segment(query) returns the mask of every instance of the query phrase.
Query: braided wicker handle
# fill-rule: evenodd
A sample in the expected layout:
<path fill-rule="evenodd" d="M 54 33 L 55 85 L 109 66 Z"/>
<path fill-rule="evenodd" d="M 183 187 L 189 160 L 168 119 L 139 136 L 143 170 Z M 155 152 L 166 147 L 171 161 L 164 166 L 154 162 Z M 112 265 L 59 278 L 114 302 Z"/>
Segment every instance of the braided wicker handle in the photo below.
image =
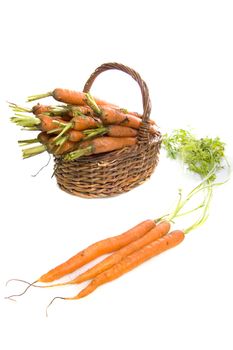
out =
<path fill-rule="evenodd" d="M 87 81 L 84 87 L 83 92 L 89 92 L 90 89 L 94 81 L 99 74 L 103 72 L 108 70 L 115 69 L 122 71 L 130 75 L 138 84 L 141 90 L 143 106 L 143 112 L 142 119 L 144 123 L 142 124 L 146 124 L 149 119 L 151 111 L 151 101 L 150 101 L 148 88 L 146 84 L 142 79 L 138 73 L 132 69 L 122 64 L 117 63 L 113 62 L 115 63 L 107 63 L 103 64 L 96 69 L 91 75 Z"/>

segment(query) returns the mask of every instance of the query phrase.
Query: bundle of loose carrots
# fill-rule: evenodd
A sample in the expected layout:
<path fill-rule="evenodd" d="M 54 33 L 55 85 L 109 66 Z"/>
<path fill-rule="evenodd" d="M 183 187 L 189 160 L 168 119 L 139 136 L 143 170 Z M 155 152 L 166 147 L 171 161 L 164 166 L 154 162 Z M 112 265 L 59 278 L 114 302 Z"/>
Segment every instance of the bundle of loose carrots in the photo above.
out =
<path fill-rule="evenodd" d="M 169 156 L 173 158 L 180 157 L 190 171 L 200 174 L 202 181 L 183 199 L 180 190 L 178 203 L 172 212 L 154 220 L 148 220 L 144 221 L 127 231 L 117 236 L 107 238 L 92 244 L 63 263 L 43 274 L 32 283 L 20 280 L 29 284 L 21 294 L 9 296 L 12 298 L 24 294 L 31 286 L 43 288 L 61 286 L 69 284 L 78 284 L 86 281 L 90 281 L 88 285 L 73 297 L 55 297 L 48 306 L 57 298 L 68 300 L 74 300 L 82 298 L 88 295 L 101 285 L 116 279 L 126 273 L 153 257 L 176 246 L 184 240 L 186 234 L 204 223 L 208 216 L 209 209 L 214 187 L 224 184 L 228 179 L 223 182 L 216 182 L 217 172 L 224 167 L 223 160 L 229 169 L 229 165 L 224 154 L 224 145 L 219 138 L 212 139 L 208 138 L 204 138 L 198 139 L 189 132 L 182 130 L 176 130 L 169 136 L 165 134 L 163 144 L 167 151 Z M 196 221 L 186 229 L 178 230 L 170 228 L 178 218 L 195 212 L 202 212 Z M 92 267 L 67 282 L 60 282 L 59 279 L 71 273 L 97 258 L 108 253 L 108 256 Z M 201 193 L 204 197 L 200 204 L 188 210 L 185 208 L 192 198 Z"/>
<path fill-rule="evenodd" d="M 34 131 L 39 130 L 40 132 L 36 138 L 17 141 L 22 146 L 27 146 L 38 143 L 39 145 L 23 149 L 23 158 L 31 157 L 46 151 L 57 156 L 61 156 L 67 161 L 73 160 L 83 156 L 108 152 L 135 145 L 137 141 L 138 130 L 142 123 L 142 116 L 135 112 L 130 112 L 125 109 L 99 99 L 95 99 L 88 93 L 79 92 L 56 88 L 53 92 L 45 94 L 30 96 L 28 102 L 51 96 L 56 100 L 63 103 L 59 105 L 46 105 L 36 104 L 31 108 L 27 108 L 11 103 L 9 105 L 15 114 L 11 119 L 12 122 L 20 126 L 25 130 Z M 150 121 L 150 130 L 151 135 L 157 134 L 154 121 Z"/>

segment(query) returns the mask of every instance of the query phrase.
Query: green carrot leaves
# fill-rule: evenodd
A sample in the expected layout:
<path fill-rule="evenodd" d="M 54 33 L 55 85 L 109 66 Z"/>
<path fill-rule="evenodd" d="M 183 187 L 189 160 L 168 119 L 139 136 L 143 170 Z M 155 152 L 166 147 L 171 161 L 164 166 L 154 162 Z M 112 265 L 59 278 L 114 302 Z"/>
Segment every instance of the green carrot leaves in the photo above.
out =
<path fill-rule="evenodd" d="M 191 132 L 181 129 L 175 129 L 170 135 L 166 134 L 163 137 L 163 147 L 166 149 L 168 157 L 173 159 L 180 158 L 187 166 L 189 170 L 198 174 L 203 178 L 205 178 L 213 168 L 216 172 L 222 168 L 221 164 L 224 157 L 225 145 L 218 137 L 214 138 L 204 137 L 206 138 L 198 138 L 194 136 Z M 214 181 L 217 175 L 213 174 L 209 180 Z"/>

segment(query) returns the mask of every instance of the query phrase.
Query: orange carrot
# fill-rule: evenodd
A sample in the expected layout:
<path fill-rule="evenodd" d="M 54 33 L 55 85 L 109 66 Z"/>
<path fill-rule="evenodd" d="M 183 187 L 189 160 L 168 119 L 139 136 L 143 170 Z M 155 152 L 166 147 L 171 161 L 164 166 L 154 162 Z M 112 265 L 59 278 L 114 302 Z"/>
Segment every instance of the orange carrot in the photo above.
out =
<path fill-rule="evenodd" d="M 66 140 L 59 145 L 54 144 L 54 137 L 49 137 L 49 135 L 44 132 L 43 132 L 39 134 L 37 138 L 38 140 L 42 145 L 24 149 L 22 150 L 23 158 L 28 158 L 39 154 L 45 151 L 46 151 L 55 155 L 62 155 L 75 150 L 78 146 L 77 147 L 77 143 Z M 24 140 L 26 145 L 26 140 Z"/>
<path fill-rule="evenodd" d="M 99 116 L 102 121 L 104 125 L 114 124 L 121 125 L 137 129 L 141 126 L 142 122 L 142 119 L 138 117 L 128 113 L 124 113 L 120 110 L 114 109 L 107 106 L 102 106 L 100 110 L 102 111 L 99 115 Z M 153 124 L 153 122 L 149 121 L 149 124 Z M 152 128 L 152 132 L 153 134 L 153 130 Z M 149 126 L 152 127 L 152 125 Z"/>
<path fill-rule="evenodd" d="M 43 94 L 35 95 L 28 97 L 28 102 L 51 96 L 52 97 L 56 100 L 68 104 L 75 105 L 79 105 L 83 106 L 83 105 L 87 104 L 87 94 L 83 92 L 80 92 L 66 89 L 58 88 L 57 88 L 52 91 Z M 106 105 L 109 103 L 108 102 L 95 98 L 96 103 L 100 105 Z"/>
<path fill-rule="evenodd" d="M 83 139 L 86 135 L 82 132 L 77 130 L 72 129 L 67 132 L 65 137 L 70 141 L 75 142 L 77 142 Z"/>
<path fill-rule="evenodd" d="M 73 128 L 75 130 L 81 131 L 86 129 L 95 128 L 96 128 L 102 125 L 102 123 L 100 119 L 91 117 L 92 116 L 79 115 L 81 116 L 75 116 L 71 121 L 71 128 Z"/>
<path fill-rule="evenodd" d="M 176 230 L 163 237 L 158 239 L 127 256 L 110 268 L 96 276 L 88 285 L 87 287 L 82 290 L 79 294 L 73 297 L 65 298 L 65 300 L 70 300 L 79 299 L 86 296 L 91 293 L 97 288 L 101 285 L 116 279 L 126 273 L 140 265 L 144 262 L 157 255 L 177 245 L 182 242 L 185 236 L 184 231 Z"/>
<path fill-rule="evenodd" d="M 137 130 L 134 129 L 129 127 L 118 125 L 110 125 L 106 127 L 107 133 L 108 136 L 117 137 L 133 137 L 137 136 Z"/>
<path fill-rule="evenodd" d="M 69 111 L 69 116 L 72 117 L 76 115 L 81 113 L 85 115 L 88 115 L 95 116 L 95 114 L 93 110 L 88 106 L 87 105 L 83 106 L 75 106 L 71 105 L 66 107 Z M 142 119 L 142 115 L 136 112 L 132 112 L 128 111 L 125 109 L 116 107 L 109 104 L 107 105 L 102 106 L 102 109 L 111 110 L 113 114 L 114 113 L 116 114 L 120 113 L 121 115 L 124 114 L 130 115 Z M 156 123 L 152 120 L 149 120 L 149 123 L 153 125 Z"/>
<path fill-rule="evenodd" d="M 140 127 L 141 123 L 141 119 L 137 117 L 133 116 L 111 108 L 105 106 L 101 108 L 101 112 L 100 117 L 103 122 L 105 125 L 114 124 L 120 124 L 125 126 L 132 127 L 137 129 Z"/>
<path fill-rule="evenodd" d="M 70 105 L 72 106 L 67 106 L 68 112 L 68 114 L 72 117 L 76 116 L 77 115 L 83 114 L 84 115 L 90 116 L 94 116 L 94 112 L 93 111 L 90 107 L 86 105 L 82 106 L 74 106 Z"/>
<path fill-rule="evenodd" d="M 76 149 L 77 148 L 77 144 L 75 142 L 69 141 L 68 140 L 66 141 L 61 145 L 55 148 L 54 147 L 53 145 L 51 151 L 54 155 L 62 155 L 72 151 Z"/>
<path fill-rule="evenodd" d="M 109 105 L 105 107 L 109 107 L 112 108 L 123 113 L 132 115 L 137 117 L 141 119 L 142 119 L 142 114 L 136 112 L 128 111 L 128 110 L 124 108 L 120 108 L 116 106 L 117 107 L 113 107 Z M 156 124 L 155 121 L 150 119 L 149 122 L 150 124 L 154 125 Z"/>
<path fill-rule="evenodd" d="M 90 141 L 84 141 L 80 143 L 80 148 L 83 149 L 81 148 L 91 147 L 91 152 L 92 154 L 96 154 L 113 151 L 114 150 L 120 149 L 127 146 L 131 146 L 136 144 L 136 138 L 130 137 L 121 138 L 113 137 L 108 137 L 104 136 L 102 137 L 98 137 Z"/>
<path fill-rule="evenodd" d="M 127 256 L 147 245 L 152 242 L 162 237 L 168 233 L 170 229 L 170 222 L 164 221 L 157 225 L 141 237 L 118 250 L 106 258 L 72 280 L 64 283 L 60 283 L 51 285 L 52 287 L 56 286 L 60 286 L 70 284 L 77 284 L 86 281 L 95 277 L 104 271 L 110 268 Z"/>
<path fill-rule="evenodd" d="M 46 105 L 42 105 L 38 103 L 38 104 L 32 107 L 32 113 L 36 115 L 47 113 L 50 113 L 51 111 L 51 106 Z"/>
<path fill-rule="evenodd" d="M 127 127 L 116 125 L 109 125 L 111 126 L 103 127 L 99 127 L 95 129 L 88 129 L 81 131 L 76 130 L 72 129 L 65 133 L 64 139 L 67 140 L 74 142 L 77 142 L 83 139 L 89 139 L 95 137 L 99 135 L 106 135 L 114 137 L 133 137 L 137 136 L 137 130 Z"/>
<path fill-rule="evenodd" d="M 49 142 L 50 136 L 45 132 L 40 132 L 37 137 L 38 141 L 43 144 L 47 144 Z"/>
<path fill-rule="evenodd" d="M 63 102 L 70 105 L 86 106 L 87 105 L 93 106 L 93 105 L 90 100 L 90 94 L 88 93 L 81 92 L 65 89 L 57 88 L 52 91 L 44 94 L 36 95 L 35 95 L 28 97 L 28 102 L 33 101 L 38 99 L 47 97 L 51 96 L 58 101 Z M 123 108 L 120 108 L 116 105 L 105 101 L 98 98 L 95 98 L 91 97 L 91 98 L 96 105 L 96 107 L 101 106 L 99 107 L 111 109 L 116 112 L 113 113 L 118 114 L 118 113 L 122 114 L 125 114 L 133 116 L 140 119 L 141 115 L 136 112 L 130 112 Z M 90 112 L 90 110 L 88 110 L 88 115 Z M 126 125 L 129 126 L 133 126 L 131 125 Z"/>
<path fill-rule="evenodd" d="M 77 150 L 70 153 L 64 156 L 64 161 L 69 161 L 74 160 L 80 157 L 85 155 L 85 156 L 93 154 L 97 154 L 102 153 L 109 152 L 131 146 L 135 145 L 137 141 L 135 137 L 113 137 L 104 136 L 100 137 L 96 137 L 95 139 L 88 141 L 82 141 L 79 146 Z"/>
<path fill-rule="evenodd" d="M 81 251 L 65 262 L 51 270 L 45 274 L 40 277 L 36 282 L 51 282 L 64 276 L 69 273 L 73 272 L 80 267 L 100 256 L 117 250 L 137 239 L 141 237 L 155 226 L 155 222 L 152 220 L 146 220 L 120 235 L 104 239 L 93 244 Z"/>
<path fill-rule="evenodd" d="M 49 116 L 44 114 L 41 114 L 36 117 L 40 119 L 40 123 L 38 126 L 39 129 L 46 132 L 51 131 L 58 128 L 58 127 L 62 125 L 63 127 L 67 125 L 67 122 L 59 120 L 54 119 Z"/>

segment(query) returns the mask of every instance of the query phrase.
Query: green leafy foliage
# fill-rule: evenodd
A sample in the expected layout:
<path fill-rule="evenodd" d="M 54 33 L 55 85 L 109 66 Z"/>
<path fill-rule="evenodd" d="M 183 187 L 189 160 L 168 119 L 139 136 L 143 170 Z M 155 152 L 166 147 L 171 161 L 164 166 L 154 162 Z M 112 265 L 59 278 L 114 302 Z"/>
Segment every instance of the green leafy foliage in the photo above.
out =
<path fill-rule="evenodd" d="M 209 181 L 214 181 L 216 177 L 215 173 L 222 168 L 221 164 L 224 157 L 225 146 L 223 142 L 218 137 L 214 138 L 204 137 L 206 138 L 199 138 L 195 137 L 192 133 L 183 129 L 175 129 L 170 135 L 166 134 L 163 137 L 163 147 L 166 149 L 168 157 L 175 159 L 180 158 L 187 166 L 189 170 L 198 174 L 203 178 L 209 175 L 210 172 L 214 170 L 213 175 L 209 179 Z"/>

